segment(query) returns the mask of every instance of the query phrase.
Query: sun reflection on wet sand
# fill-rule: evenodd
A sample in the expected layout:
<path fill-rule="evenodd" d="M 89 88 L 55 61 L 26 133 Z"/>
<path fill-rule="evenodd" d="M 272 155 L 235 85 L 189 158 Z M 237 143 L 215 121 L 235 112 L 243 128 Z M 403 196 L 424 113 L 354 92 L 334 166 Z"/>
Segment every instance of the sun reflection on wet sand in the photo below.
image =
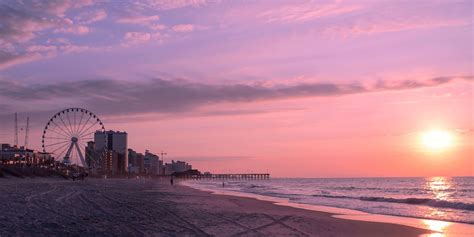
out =
<path fill-rule="evenodd" d="M 451 225 L 451 223 L 443 221 L 431 220 L 422 220 L 422 222 L 426 227 L 428 229 L 437 232 L 437 233 L 428 234 L 427 237 L 445 237 L 446 228 L 450 225 Z"/>

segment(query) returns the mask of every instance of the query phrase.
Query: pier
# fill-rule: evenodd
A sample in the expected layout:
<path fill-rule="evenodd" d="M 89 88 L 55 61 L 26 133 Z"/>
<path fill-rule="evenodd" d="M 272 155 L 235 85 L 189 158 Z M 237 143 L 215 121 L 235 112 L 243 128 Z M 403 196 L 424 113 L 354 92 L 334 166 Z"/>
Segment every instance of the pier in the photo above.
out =
<path fill-rule="evenodd" d="M 177 178 L 184 179 L 199 179 L 216 180 L 214 179 L 221 180 L 266 180 L 270 179 L 270 174 L 268 173 L 249 173 L 245 174 L 244 173 L 240 174 L 204 174 L 180 175 L 176 175 Z"/>

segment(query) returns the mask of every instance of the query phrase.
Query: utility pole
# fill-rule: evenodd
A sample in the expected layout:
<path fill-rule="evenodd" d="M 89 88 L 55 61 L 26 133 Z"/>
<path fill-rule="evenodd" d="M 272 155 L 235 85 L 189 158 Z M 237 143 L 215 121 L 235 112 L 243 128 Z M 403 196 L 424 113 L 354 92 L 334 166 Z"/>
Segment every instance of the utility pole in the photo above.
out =
<path fill-rule="evenodd" d="M 15 129 L 14 133 L 15 131 L 14 138 L 14 146 L 17 147 L 18 147 L 18 119 L 17 114 L 15 111 L 14 118 L 14 131 Z"/>
<path fill-rule="evenodd" d="M 165 170 L 164 165 L 165 165 L 164 160 L 164 156 L 168 154 L 162 151 L 160 154 L 162 161 L 163 166 L 162 168 L 162 172 L 161 170 L 158 172 L 163 174 L 163 175 L 165 174 Z"/>
<path fill-rule="evenodd" d="M 25 141 L 24 146 L 25 150 L 27 149 L 28 145 L 28 141 L 29 125 L 29 117 L 27 117 L 26 125 L 25 136 Z"/>
<path fill-rule="evenodd" d="M 168 154 L 162 151 L 160 154 L 160 156 L 162 157 L 163 163 L 164 161 L 164 156 Z"/>

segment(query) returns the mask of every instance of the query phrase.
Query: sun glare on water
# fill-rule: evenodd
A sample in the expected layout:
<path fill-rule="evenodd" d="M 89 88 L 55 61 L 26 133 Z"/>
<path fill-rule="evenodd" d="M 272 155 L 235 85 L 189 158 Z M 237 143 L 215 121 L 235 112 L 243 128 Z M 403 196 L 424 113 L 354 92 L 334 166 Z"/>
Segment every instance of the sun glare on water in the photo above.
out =
<path fill-rule="evenodd" d="M 429 131 L 422 134 L 422 143 L 424 147 L 428 150 L 433 151 L 437 151 L 444 150 L 452 146 L 454 141 L 454 138 L 452 134 L 446 131 L 440 130 L 431 130 L 433 131 Z"/>

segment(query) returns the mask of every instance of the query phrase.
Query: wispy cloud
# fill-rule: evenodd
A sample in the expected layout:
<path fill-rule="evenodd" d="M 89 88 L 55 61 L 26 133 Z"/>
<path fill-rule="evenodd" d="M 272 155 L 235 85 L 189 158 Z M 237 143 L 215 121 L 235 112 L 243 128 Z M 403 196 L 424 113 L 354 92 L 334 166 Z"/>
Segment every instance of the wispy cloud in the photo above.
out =
<path fill-rule="evenodd" d="M 159 32 L 155 33 L 141 32 L 129 32 L 125 33 L 124 38 L 122 45 L 124 46 L 128 46 L 146 43 L 153 40 L 160 41 L 160 40 L 162 36 Z"/>
<path fill-rule="evenodd" d="M 45 12 L 49 14 L 53 14 L 58 16 L 63 17 L 66 12 L 71 9 L 80 8 L 88 6 L 94 5 L 95 1 L 93 0 L 53 0 L 49 1 L 18 1 L 18 5 L 26 7 L 32 11 L 39 12 Z"/>
<path fill-rule="evenodd" d="M 461 4 L 452 4 L 448 1 L 438 1 L 436 2 L 423 2 L 409 3 L 391 2 L 384 4 L 377 4 L 375 3 L 366 5 L 357 15 L 348 15 L 344 18 L 324 26 L 324 33 L 338 34 L 346 37 L 390 32 L 394 32 L 410 30 L 426 29 L 457 26 L 472 24 L 471 19 L 466 15 L 467 9 Z"/>
<path fill-rule="evenodd" d="M 267 23 L 306 23 L 312 20 L 312 28 L 319 33 L 329 34 L 333 36 L 340 36 L 347 37 L 409 30 L 426 29 L 467 25 L 472 24 L 472 20 L 466 16 L 467 9 L 460 4 L 453 4 L 447 1 L 404 3 L 398 2 L 354 2 L 330 1 L 325 3 L 321 2 L 311 2 L 301 3 L 293 2 L 278 6 L 272 6 L 260 12 L 256 13 L 256 18 Z"/>
<path fill-rule="evenodd" d="M 98 9 L 100 10 L 89 11 L 80 13 L 75 19 L 82 24 L 86 24 L 85 25 L 101 21 L 107 18 L 108 15 L 106 11 L 102 9 Z"/>
<path fill-rule="evenodd" d="M 69 26 L 55 30 L 55 32 L 64 33 L 76 34 L 80 35 L 84 35 L 89 33 L 90 32 L 90 28 L 85 26 L 77 25 L 71 25 Z"/>
<path fill-rule="evenodd" d="M 172 30 L 176 32 L 191 32 L 195 30 L 195 26 L 191 24 L 179 24 L 181 25 L 176 25 L 172 27 Z"/>
<path fill-rule="evenodd" d="M 119 23 L 132 24 L 147 25 L 147 26 L 152 24 L 154 22 L 159 20 L 161 16 L 157 15 L 151 15 L 149 16 L 128 16 L 120 18 L 116 21 Z"/>
<path fill-rule="evenodd" d="M 410 16 L 400 19 L 391 19 L 386 16 L 381 16 L 376 19 L 364 18 L 366 19 L 356 19 L 353 21 L 328 26 L 323 28 L 322 33 L 329 35 L 335 36 L 350 37 L 382 33 L 395 32 L 410 30 L 429 29 L 433 28 L 448 27 L 467 25 L 471 22 L 466 19 L 443 19 L 429 18 L 417 16 Z"/>
<path fill-rule="evenodd" d="M 94 47 L 83 45 L 77 45 L 69 43 L 62 43 L 58 45 L 44 44 L 46 45 L 36 44 L 31 44 L 24 48 L 23 53 L 17 53 L 6 51 L 0 50 L 0 69 L 7 68 L 19 64 L 30 62 L 37 60 L 51 58 L 56 56 L 60 53 L 66 54 L 71 53 L 76 53 L 88 51 L 95 51 L 106 50 L 108 47 Z"/>
<path fill-rule="evenodd" d="M 211 2 L 219 2 L 216 0 L 145 0 L 145 1 L 137 3 L 138 4 L 146 7 L 155 9 L 160 10 L 170 10 L 187 7 L 196 7 L 203 6 Z"/>
<path fill-rule="evenodd" d="M 41 56 L 41 55 L 36 53 L 30 54 L 17 54 L 5 51 L 0 50 L 0 69 L 6 68 L 14 65 L 28 62 L 36 60 L 42 57 Z"/>
<path fill-rule="evenodd" d="M 281 22 L 300 22 L 298 23 L 314 20 L 320 18 L 338 15 L 355 11 L 361 8 L 360 6 L 340 3 L 337 1 L 335 2 L 326 4 L 316 3 L 311 2 L 299 4 L 289 4 L 268 10 L 257 14 L 257 18 L 262 18 L 266 23 Z"/>
<path fill-rule="evenodd" d="M 167 26 L 163 24 L 159 23 L 160 17 L 159 15 L 150 15 L 146 16 L 140 15 L 131 15 L 127 16 L 123 16 L 116 20 L 116 22 L 122 24 L 137 25 L 146 27 L 148 32 L 149 31 L 153 33 L 148 33 L 149 35 L 153 34 L 158 35 L 159 33 L 158 32 L 163 30 L 167 28 Z"/>

